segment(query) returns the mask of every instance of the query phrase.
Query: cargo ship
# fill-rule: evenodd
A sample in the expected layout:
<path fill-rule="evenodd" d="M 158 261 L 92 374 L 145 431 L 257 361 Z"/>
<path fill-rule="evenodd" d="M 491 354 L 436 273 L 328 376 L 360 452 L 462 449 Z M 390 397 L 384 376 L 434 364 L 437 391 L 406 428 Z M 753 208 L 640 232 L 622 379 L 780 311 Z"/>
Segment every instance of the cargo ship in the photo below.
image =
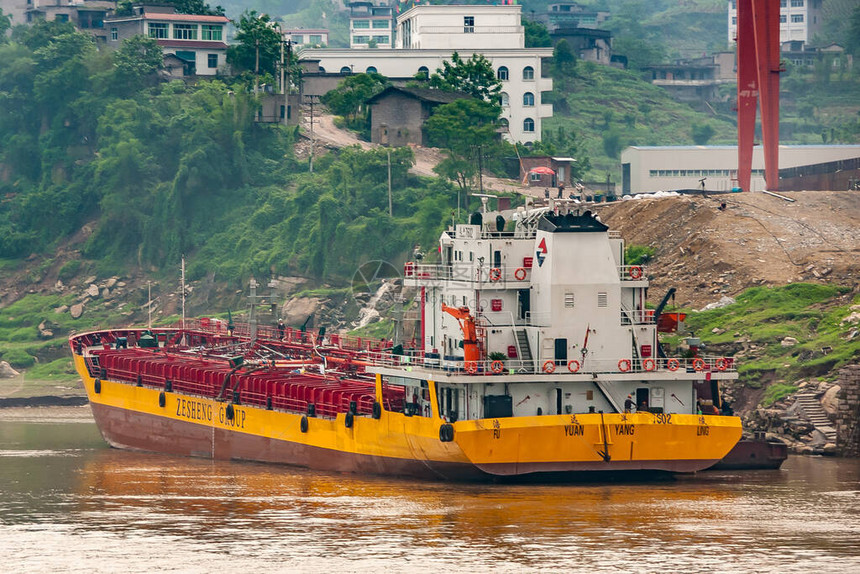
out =
<path fill-rule="evenodd" d="M 738 377 L 732 358 L 701 355 L 667 356 L 660 344 L 657 329 L 665 297 L 656 310 L 646 307 L 649 269 L 625 263 L 624 241 L 585 207 L 572 200 L 550 200 L 545 206 L 489 211 L 485 197 L 483 210 L 470 215 L 469 223 L 452 225 L 441 234 L 436 262 L 406 262 L 403 286 L 414 289 L 420 319 L 412 346 L 346 336 L 209 319 L 188 320 L 173 328 L 106 329 L 73 335 L 69 344 L 100 431 L 110 446 L 188 456 L 285 464 L 321 470 L 444 480 L 579 479 L 609 475 L 687 473 L 708 468 L 723 458 L 741 438 L 741 420 L 718 411 L 719 383 Z"/>

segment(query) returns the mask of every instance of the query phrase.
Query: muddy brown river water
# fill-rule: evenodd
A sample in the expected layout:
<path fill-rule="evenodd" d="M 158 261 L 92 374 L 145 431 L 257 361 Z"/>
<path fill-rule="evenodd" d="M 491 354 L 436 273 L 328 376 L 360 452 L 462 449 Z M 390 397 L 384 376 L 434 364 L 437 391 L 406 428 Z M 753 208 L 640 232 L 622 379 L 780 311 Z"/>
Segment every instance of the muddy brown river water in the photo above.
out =
<path fill-rule="evenodd" d="M 815 572 L 860 572 L 860 460 L 792 456 L 779 471 L 707 472 L 663 482 L 624 484 L 530 485 L 449 484 L 318 473 L 288 467 L 189 459 L 109 449 L 102 440 L 86 408 L 0 409 L 0 572 L 417 572 Z"/>

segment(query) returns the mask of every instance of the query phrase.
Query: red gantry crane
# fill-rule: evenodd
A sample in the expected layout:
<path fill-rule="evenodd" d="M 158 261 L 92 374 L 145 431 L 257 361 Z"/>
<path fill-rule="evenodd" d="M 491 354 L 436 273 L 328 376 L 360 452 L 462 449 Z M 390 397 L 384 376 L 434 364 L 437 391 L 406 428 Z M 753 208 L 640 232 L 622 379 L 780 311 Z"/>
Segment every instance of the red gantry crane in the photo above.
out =
<path fill-rule="evenodd" d="M 758 102 L 761 109 L 762 139 L 764 154 L 766 188 L 774 192 L 778 189 L 779 105 L 779 75 L 781 71 L 779 34 L 780 0 L 737 0 L 737 36 L 738 142 L 738 186 L 744 191 L 750 191 L 753 149 L 755 133 L 756 107 Z"/>

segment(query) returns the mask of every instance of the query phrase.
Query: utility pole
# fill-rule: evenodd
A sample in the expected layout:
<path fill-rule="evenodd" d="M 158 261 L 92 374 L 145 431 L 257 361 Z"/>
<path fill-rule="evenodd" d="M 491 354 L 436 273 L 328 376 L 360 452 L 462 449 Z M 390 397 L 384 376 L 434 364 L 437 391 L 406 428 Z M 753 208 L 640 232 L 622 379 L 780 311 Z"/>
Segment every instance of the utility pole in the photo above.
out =
<path fill-rule="evenodd" d="M 290 83 L 290 75 L 289 71 L 292 51 L 290 39 L 282 40 L 281 45 L 281 60 L 280 81 L 282 93 L 284 97 L 284 110 L 283 119 L 284 125 L 288 125 L 288 119 Z M 285 47 L 286 49 L 286 61 L 285 58 Z"/>
<path fill-rule="evenodd" d="M 259 77 L 258 79 L 259 71 L 259 45 L 260 41 L 258 36 L 255 39 L 255 83 L 254 92 L 256 96 L 259 90 Z"/>
<path fill-rule="evenodd" d="M 480 193 L 484 193 L 483 186 L 483 182 L 482 177 L 483 173 L 482 158 L 483 154 L 482 153 L 482 146 L 478 145 L 478 164 L 479 168 L 478 172 L 479 180 L 479 187 Z"/>
<path fill-rule="evenodd" d="M 303 97 L 307 98 L 310 110 L 310 142 L 309 165 L 309 172 L 313 174 L 313 165 L 315 141 L 314 134 L 314 110 L 315 98 L 320 97 L 314 94 L 306 95 Z"/>
<path fill-rule="evenodd" d="M 390 148 L 387 148 L 387 159 L 388 181 L 388 193 L 389 215 L 391 217 L 393 217 L 392 192 L 391 162 L 391 157 Z"/>

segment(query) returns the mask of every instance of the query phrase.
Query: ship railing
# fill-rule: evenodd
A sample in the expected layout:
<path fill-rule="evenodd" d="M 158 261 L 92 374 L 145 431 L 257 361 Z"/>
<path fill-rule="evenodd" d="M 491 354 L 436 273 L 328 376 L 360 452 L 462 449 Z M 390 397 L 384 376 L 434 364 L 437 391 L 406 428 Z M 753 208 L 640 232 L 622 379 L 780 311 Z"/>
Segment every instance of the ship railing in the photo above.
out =
<path fill-rule="evenodd" d="M 454 372 L 473 375 L 557 374 L 574 373 L 601 374 L 662 372 L 660 373 L 680 372 L 705 374 L 711 372 L 736 372 L 735 360 L 730 357 L 707 356 L 690 358 L 677 357 L 665 358 L 623 358 L 619 360 L 594 359 L 589 357 L 571 357 L 567 359 L 544 358 L 536 362 L 523 361 L 513 358 L 501 360 L 484 359 L 476 361 L 466 361 L 461 357 L 444 356 L 431 353 L 417 353 L 413 355 L 393 355 L 389 353 L 370 353 L 366 355 L 368 361 L 377 366 L 411 369 L 415 368 L 449 373 Z"/>
<path fill-rule="evenodd" d="M 618 267 L 619 273 L 619 278 L 623 281 L 640 281 L 647 280 L 647 273 L 648 269 L 642 265 L 623 265 Z"/>
<path fill-rule="evenodd" d="M 493 288 L 505 289 L 515 285 L 527 285 L 531 281 L 532 267 L 527 264 L 520 266 L 502 265 L 498 266 L 488 265 L 462 264 L 440 265 L 418 264 L 411 262 L 407 262 L 404 268 L 404 278 L 408 281 L 425 284 L 447 282 L 456 282 L 480 285 L 482 289 Z"/>
<path fill-rule="evenodd" d="M 654 314 L 654 309 L 640 309 L 630 310 L 622 307 L 620 314 L 621 325 L 650 325 L 655 323 Z"/>
<path fill-rule="evenodd" d="M 285 327 L 282 332 L 277 326 L 263 325 L 257 325 L 257 338 L 273 341 L 281 341 L 292 344 L 302 344 L 311 346 L 334 347 L 345 350 L 356 351 L 384 350 L 393 346 L 390 340 L 335 334 L 320 336 L 318 332 L 303 331 L 297 328 Z M 230 332 L 228 323 L 224 319 L 202 318 L 198 319 L 186 319 L 185 325 L 187 330 L 197 330 L 212 334 L 228 336 Z M 246 338 L 250 336 L 250 327 L 248 323 L 234 322 L 231 335 Z"/>

